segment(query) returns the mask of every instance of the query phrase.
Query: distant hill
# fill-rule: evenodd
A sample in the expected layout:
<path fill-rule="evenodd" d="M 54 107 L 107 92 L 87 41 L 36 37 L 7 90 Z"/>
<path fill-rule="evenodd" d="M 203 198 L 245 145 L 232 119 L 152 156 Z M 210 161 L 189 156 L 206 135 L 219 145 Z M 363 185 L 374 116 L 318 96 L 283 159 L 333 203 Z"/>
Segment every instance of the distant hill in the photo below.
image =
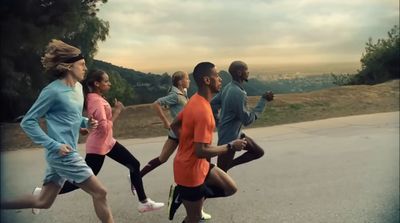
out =
<path fill-rule="evenodd" d="M 114 65 L 110 63 L 98 60 L 95 59 L 91 67 L 105 70 L 110 76 L 113 86 L 108 98 L 111 102 L 115 96 L 128 105 L 150 103 L 167 94 L 171 84 L 171 76 L 167 73 L 162 74 L 146 73 Z M 263 94 L 265 91 L 269 90 L 280 94 L 306 92 L 328 88 L 335 86 L 332 79 L 331 75 L 327 74 L 322 75 L 302 76 L 301 77 L 289 79 L 285 78 L 273 80 L 262 80 L 254 78 L 250 78 L 248 82 L 244 83 L 244 87 L 250 97 Z M 231 81 L 231 75 L 224 70 L 220 71 L 220 75 L 223 80 L 223 87 Z M 191 85 L 188 91 L 189 96 L 193 95 L 197 90 L 197 88 L 192 75 L 190 75 Z M 253 76 L 257 76 L 255 73 Z"/>

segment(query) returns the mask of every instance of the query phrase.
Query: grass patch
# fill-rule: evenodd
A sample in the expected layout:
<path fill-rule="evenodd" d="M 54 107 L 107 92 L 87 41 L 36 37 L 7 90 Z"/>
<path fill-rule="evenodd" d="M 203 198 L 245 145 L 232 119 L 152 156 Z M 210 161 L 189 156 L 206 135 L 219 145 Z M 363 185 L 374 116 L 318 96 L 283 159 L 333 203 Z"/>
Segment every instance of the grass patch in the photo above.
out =
<path fill-rule="evenodd" d="M 315 120 L 344 116 L 384 112 L 399 111 L 399 79 L 381 84 L 369 86 L 365 85 L 337 87 L 313 92 L 289 94 L 276 95 L 273 102 L 268 103 L 265 111 L 258 120 L 248 127 L 260 127 Z M 161 136 L 166 136 L 167 132 L 149 104 L 144 105 L 128 106 L 125 111 L 121 113 L 120 117 L 114 124 L 114 134 L 116 138 L 141 138 Z M 32 147 L 36 146 L 31 141 L 23 132 L 17 123 L 4 123 L 0 125 L 1 135 L 1 149 L 15 149 Z M 249 97 L 249 107 L 253 107 L 258 101 L 260 97 Z M 86 138 L 82 137 L 79 142 L 84 142 Z"/>

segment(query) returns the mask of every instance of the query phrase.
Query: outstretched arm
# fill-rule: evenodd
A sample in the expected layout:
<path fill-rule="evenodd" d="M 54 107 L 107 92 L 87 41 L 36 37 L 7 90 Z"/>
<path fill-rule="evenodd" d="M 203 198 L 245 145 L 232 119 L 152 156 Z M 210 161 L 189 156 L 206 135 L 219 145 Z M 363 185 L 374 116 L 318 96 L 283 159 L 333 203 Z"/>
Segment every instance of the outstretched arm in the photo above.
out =
<path fill-rule="evenodd" d="M 195 147 L 195 153 L 198 158 L 206 158 L 206 159 L 226 153 L 231 150 L 236 151 L 240 151 L 245 147 L 247 143 L 245 139 L 237 139 L 228 144 L 218 146 L 214 146 L 209 144 L 203 143 L 198 143 L 196 142 L 194 143 Z"/>
<path fill-rule="evenodd" d="M 245 126 L 249 125 L 252 123 L 264 112 L 266 105 L 267 100 L 263 97 L 261 97 L 256 106 L 251 110 L 248 109 L 247 102 L 247 96 L 243 94 L 233 98 L 231 98 L 232 102 L 235 106 L 236 113 L 239 117 L 242 122 Z"/>

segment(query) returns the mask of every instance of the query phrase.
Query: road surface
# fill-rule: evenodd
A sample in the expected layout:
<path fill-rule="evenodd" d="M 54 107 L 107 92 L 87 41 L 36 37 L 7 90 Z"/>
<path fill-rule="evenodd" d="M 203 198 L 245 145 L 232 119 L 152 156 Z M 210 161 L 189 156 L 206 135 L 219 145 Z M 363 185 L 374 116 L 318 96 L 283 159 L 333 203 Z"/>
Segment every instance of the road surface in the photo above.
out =
<path fill-rule="evenodd" d="M 390 223 L 399 221 L 399 112 L 392 112 L 339 118 L 262 128 L 246 129 L 246 134 L 253 137 L 266 151 L 266 156 L 252 163 L 234 168 L 229 172 L 238 184 L 239 190 L 233 197 L 207 200 L 205 210 L 213 215 L 213 223 L 262 223 L 266 222 L 277 223 L 337 223 L 360 223 L 369 222 Z M 18 195 L 31 192 L 34 186 L 41 184 L 45 168 L 44 154 L 42 149 L 26 149 L 15 151 L 1 152 L 2 176 L 2 198 L 12 198 Z M 157 223 L 168 222 L 166 210 L 142 214 L 137 213 L 137 199 L 131 196 L 127 179 L 128 170 L 107 157 L 99 177 L 108 189 L 108 197 L 116 223 L 146 222 Z M 79 190 L 59 197 L 51 208 L 36 216 L 32 215 L 30 210 L 1 210 L 1 222 L 20 223 L 56 223 L 79 222 L 86 223 L 99 222 L 94 213 L 90 196 Z M 172 158 L 167 163 L 146 176 L 144 180 L 147 194 L 152 200 L 167 202 L 169 186 L 173 181 Z M 158 155 L 166 137 L 120 140 L 143 164 Z M 185 215 L 184 208 L 180 208 L 173 222 L 182 222 Z M 79 152 L 84 155 L 84 145 L 79 145 Z"/>

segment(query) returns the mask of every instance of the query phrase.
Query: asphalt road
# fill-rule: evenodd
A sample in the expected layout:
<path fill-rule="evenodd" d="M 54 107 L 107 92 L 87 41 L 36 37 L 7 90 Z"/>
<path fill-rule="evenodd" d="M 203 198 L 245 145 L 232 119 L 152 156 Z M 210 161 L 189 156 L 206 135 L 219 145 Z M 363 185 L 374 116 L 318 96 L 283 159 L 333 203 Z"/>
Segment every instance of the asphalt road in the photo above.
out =
<path fill-rule="evenodd" d="M 399 222 L 399 112 L 354 116 L 278 126 L 245 130 L 246 134 L 253 137 L 266 151 L 266 156 L 252 163 L 234 168 L 229 173 L 238 184 L 239 190 L 233 197 L 207 200 L 205 210 L 213 215 L 213 223 L 251 223 L 255 222 L 288 223 L 315 223 L 352 222 L 356 223 L 373 222 L 386 223 Z M 2 198 L 12 198 L 25 193 L 30 193 L 35 185 L 40 185 L 46 166 L 42 149 L 26 149 L 15 151 L 1 152 L 1 174 Z M 35 216 L 31 214 L 31 210 L 1 210 L 1 222 L 20 223 L 49 223 L 80 222 L 85 223 L 98 222 L 93 209 L 91 197 L 79 190 L 68 194 L 59 196 L 52 207 Z M 133 222 L 168 222 L 166 210 L 142 214 L 137 213 L 137 199 L 130 194 L 127 178 L 128 170 L 108 158 L 105 163 L 99 177 L 108 189 L 108 197 L 116 223 Z M 167 202 L 169 186 L 173 181 L 172 158 L 167 163 L 146 176 L 144 180 L 147 195 L 154 200 Z M 120 140 L 143 164 L 158 155 L 166 137 L 159 138 Z M 186 214 L 184 208 L 180 208 L 173 222 L 181 222 Z M 84 146 L 80 145 L 80 153 L 84 154 Z"/>

